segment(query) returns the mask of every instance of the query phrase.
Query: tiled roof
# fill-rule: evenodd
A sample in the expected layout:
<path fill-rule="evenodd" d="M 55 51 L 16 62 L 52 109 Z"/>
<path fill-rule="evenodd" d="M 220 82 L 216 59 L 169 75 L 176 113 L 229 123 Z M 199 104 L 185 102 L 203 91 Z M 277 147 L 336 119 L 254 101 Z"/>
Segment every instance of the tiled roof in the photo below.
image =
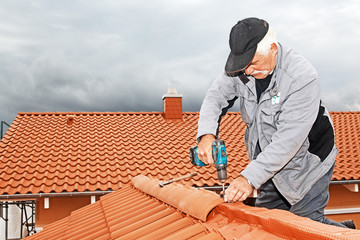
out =
<path fill-rule="evenodd" d="M 132 186 L 126 186 L 122 189 L 102 197 L 98 202 L 75 211 L 68 217 L 44 227 L 42 231 L 25 239 L 44 239 L 48 240 L 55 239 L 174 239 L 269 239 L 302 239 L 306 240 L 317 239 L 360 239 L 360 231 L 336 227 L 315 222 L 309 219 L 297 216 L 283 210 L 272 210 L 247 206 L 241 203 L 233 204 L 224 203 L 220 197 L 212 192 L 197 189 L 175 183 L 160 188 L 157 180 L 153 180 L 141 175 L 132 180 Z"/>
<path fill-rule="evenodd" d="M 358 180 L 360 179 L 360 112 L 331 112 L 331 116 L 334 124 L 335 132 L 335 141 L 338 148 L 339 152 L 337 156 L 336 163 L 333 175 L 333 180 L 349 180 L 353 179 Z"/>
<path fill-rule="evenodd" d="M 196 144 L 198 113 L 183 113 L 182 119 L 165 119 L 162 112 L 102 113 L 19 113 L 4 137 L 0 143 L 0 195 L 17 193 L 24 194 L 28 193 L 71 192 L 75 191 L 116 190 L 130 182 L 131 178 L 139 174 L 147 175 L 158 179 L 167 180 L 195 171 L 200 173 L 193 178 L 184 180 L 180 183 L 187 185 L 206 186 L 213 186 L 218 184 L 215 168 L 209 167 L 196 168 L 192 166 L 189 159 L 189 148 Z M 360 179 L 360 161 L 359 157 L 360 137 L 360 112 L 333 112 L 332 116 L 336 130 L 336 141 L 339 151 L 333 180 L 350 179 Z M 219 137 L 225 141 L 228 155 L 228 177 L 229 181 L 237 177 L 247 164 L 248 160 L 243 141 L 245 125 L 241 120 L 239 113 L 228 113 L 223 117 Z"/>

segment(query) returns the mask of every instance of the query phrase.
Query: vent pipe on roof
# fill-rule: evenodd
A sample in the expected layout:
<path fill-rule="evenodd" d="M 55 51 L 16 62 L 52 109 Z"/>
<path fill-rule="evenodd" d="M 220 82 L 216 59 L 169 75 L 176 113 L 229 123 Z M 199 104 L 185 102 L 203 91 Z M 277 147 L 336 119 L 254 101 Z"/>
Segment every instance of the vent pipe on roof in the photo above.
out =
<path fill-rule="evenodd" d="M 182 119 L 182 94 L 178 94 L 176 89 L 174 88 L 169 88 L 167 93 L 162 97 L 163 101 L 163 113 L 165 118 L 168 119 Z"/>
<path fill-rule="evenodd" d="M 67 115 L 67 124 L 69 125 L 73 123 L 74 121 L 74 115 Z"/>

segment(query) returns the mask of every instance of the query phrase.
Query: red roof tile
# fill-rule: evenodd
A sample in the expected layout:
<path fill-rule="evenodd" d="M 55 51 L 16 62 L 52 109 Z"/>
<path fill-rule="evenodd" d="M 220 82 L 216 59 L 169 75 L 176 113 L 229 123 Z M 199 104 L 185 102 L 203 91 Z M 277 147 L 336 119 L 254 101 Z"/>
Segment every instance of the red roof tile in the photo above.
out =
<path fill-rule="evenodd" d="M 181 184 L 203 186 L 212 186 L 218 184 L 215 168 L 209 167 L 196 168 L 191 165 L 189 158 L 189 148 L 196 144 L 195 140 L 197 129 L 198 113 L 183 113 L 182 119 L 173 120 L 165 119 L 162 113 L 148 113 L 144 112 L 134 113 L 114 113 L 19 113 L 4 137 L 0 143 L 0 194 L 64 192 L 106 190 L 110 189 L 115 190 L 130 182 L 131 178 L 139 174 L 151 176 L 158 179 L 167 180 L 195 171 L 199 173 L 195 178 L 183 180 Z M 335 112 L 331 114 L 334 122 L 336 134 L 336 143 L 339 149 L 333 180 L 350 179 L 360 179 L 360 161 L 359 157 L 360 139 L 360 112 Z M 228 156 L 228 173 L 229 181 L 237 177 L 247 164 L 248 160 L 243 141 L 245 125 L 241 120 L 239 113 L 229 113 L 223 117 L 219 137 L 225 140 Z"/>
<path fill-rule="evenodd" d="M 173 185 L 166 185 L 163 187 L 159 187 L 159 181 L 155 180 L 150 180 L 147 176 L 140 175 L 131 180 L 134 187 L 168 204 L 177 208 L 177 209 L 205 222 L 208 213 L 216 206 L 224 202 L 216 193 L 208 191 L 202 189 L 195 191 L 192 187 L 175 184 Z M 207 199 L 207 203 L 205 204 L 201 201 L 197 200 L 202 198 Z M 193 204 L 186 204 L 191 203 Z"/>
<path fill-rule="evenodd" d="M 68 217 L 45 227 L 41 232 L 27 238 L 30 239 L 151 239 L 278 239 L 360 239 L 360 231 L 336 227 L 315 222 L 309 219 L 297 216 L 283 210 L 269 210 L 262 208 L 250 207 L 241 203 L 235 204 L 223 203 L 222 199 L 214 193 L 185 186 L 175 183 L 160 188 L 157 180 L 152 180 L 144 176 L 137 176 L 132 181 L 133 187 L 127 186 L 120 190 L 102 197 L 98 202 L 75 211 Z"/>
<path fill-rule="evenodd" d="M 333 176 L 333 180 L 349 180 L 353 179 L 360 180 L 360 112 L 331 112 L 331 116 L 335 127 L 335 141 L 339 151 L 337 158 Z"/>

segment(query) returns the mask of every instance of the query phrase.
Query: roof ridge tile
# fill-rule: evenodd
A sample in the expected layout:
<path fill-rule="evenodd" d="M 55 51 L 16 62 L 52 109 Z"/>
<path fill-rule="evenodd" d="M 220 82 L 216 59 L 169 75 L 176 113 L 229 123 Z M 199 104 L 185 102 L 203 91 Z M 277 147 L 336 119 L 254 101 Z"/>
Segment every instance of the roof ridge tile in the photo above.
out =
<path fill-rule="evenodd" d="M 218 205 L 224 202 L 220 196 L 213 192 L 208 191 L 203 189 L 197 189 L 175 183 L 170 184 L 165 186 L 161 188 L 157 180 L 152 180 L 147 177 L 143 175 L 139 175 L 134 177 L 131 182 L 133 186 L 141 191 L 146 193 L 176 208 L 183 212 L 188 214 L 200 220 L 205 221 L 210 211 Z"/>

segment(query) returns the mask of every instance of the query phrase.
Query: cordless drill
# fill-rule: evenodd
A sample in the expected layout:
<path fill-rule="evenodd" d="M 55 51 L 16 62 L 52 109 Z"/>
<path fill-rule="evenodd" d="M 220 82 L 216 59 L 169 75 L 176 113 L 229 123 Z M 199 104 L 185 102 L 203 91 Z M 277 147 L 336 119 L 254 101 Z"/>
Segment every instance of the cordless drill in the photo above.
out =
<path fill-rule="evenodd" d="M 222 140 L 216 140 L 212 142 L 212 157 L 215 163 L 215 167 L 217 171 L 218 178 L 222 184 L 223 192 L 224 194 L 225 188 L 225 184 L 227 177 L 227 156 L 225 146 L 225 142 Z M 195 146 L 190 148 L 190 155 L 191 163 L 196 166 L 205 166 L 208 164 L 203 163 L 198 157 L 197 150 L 198 146 Z"/>

